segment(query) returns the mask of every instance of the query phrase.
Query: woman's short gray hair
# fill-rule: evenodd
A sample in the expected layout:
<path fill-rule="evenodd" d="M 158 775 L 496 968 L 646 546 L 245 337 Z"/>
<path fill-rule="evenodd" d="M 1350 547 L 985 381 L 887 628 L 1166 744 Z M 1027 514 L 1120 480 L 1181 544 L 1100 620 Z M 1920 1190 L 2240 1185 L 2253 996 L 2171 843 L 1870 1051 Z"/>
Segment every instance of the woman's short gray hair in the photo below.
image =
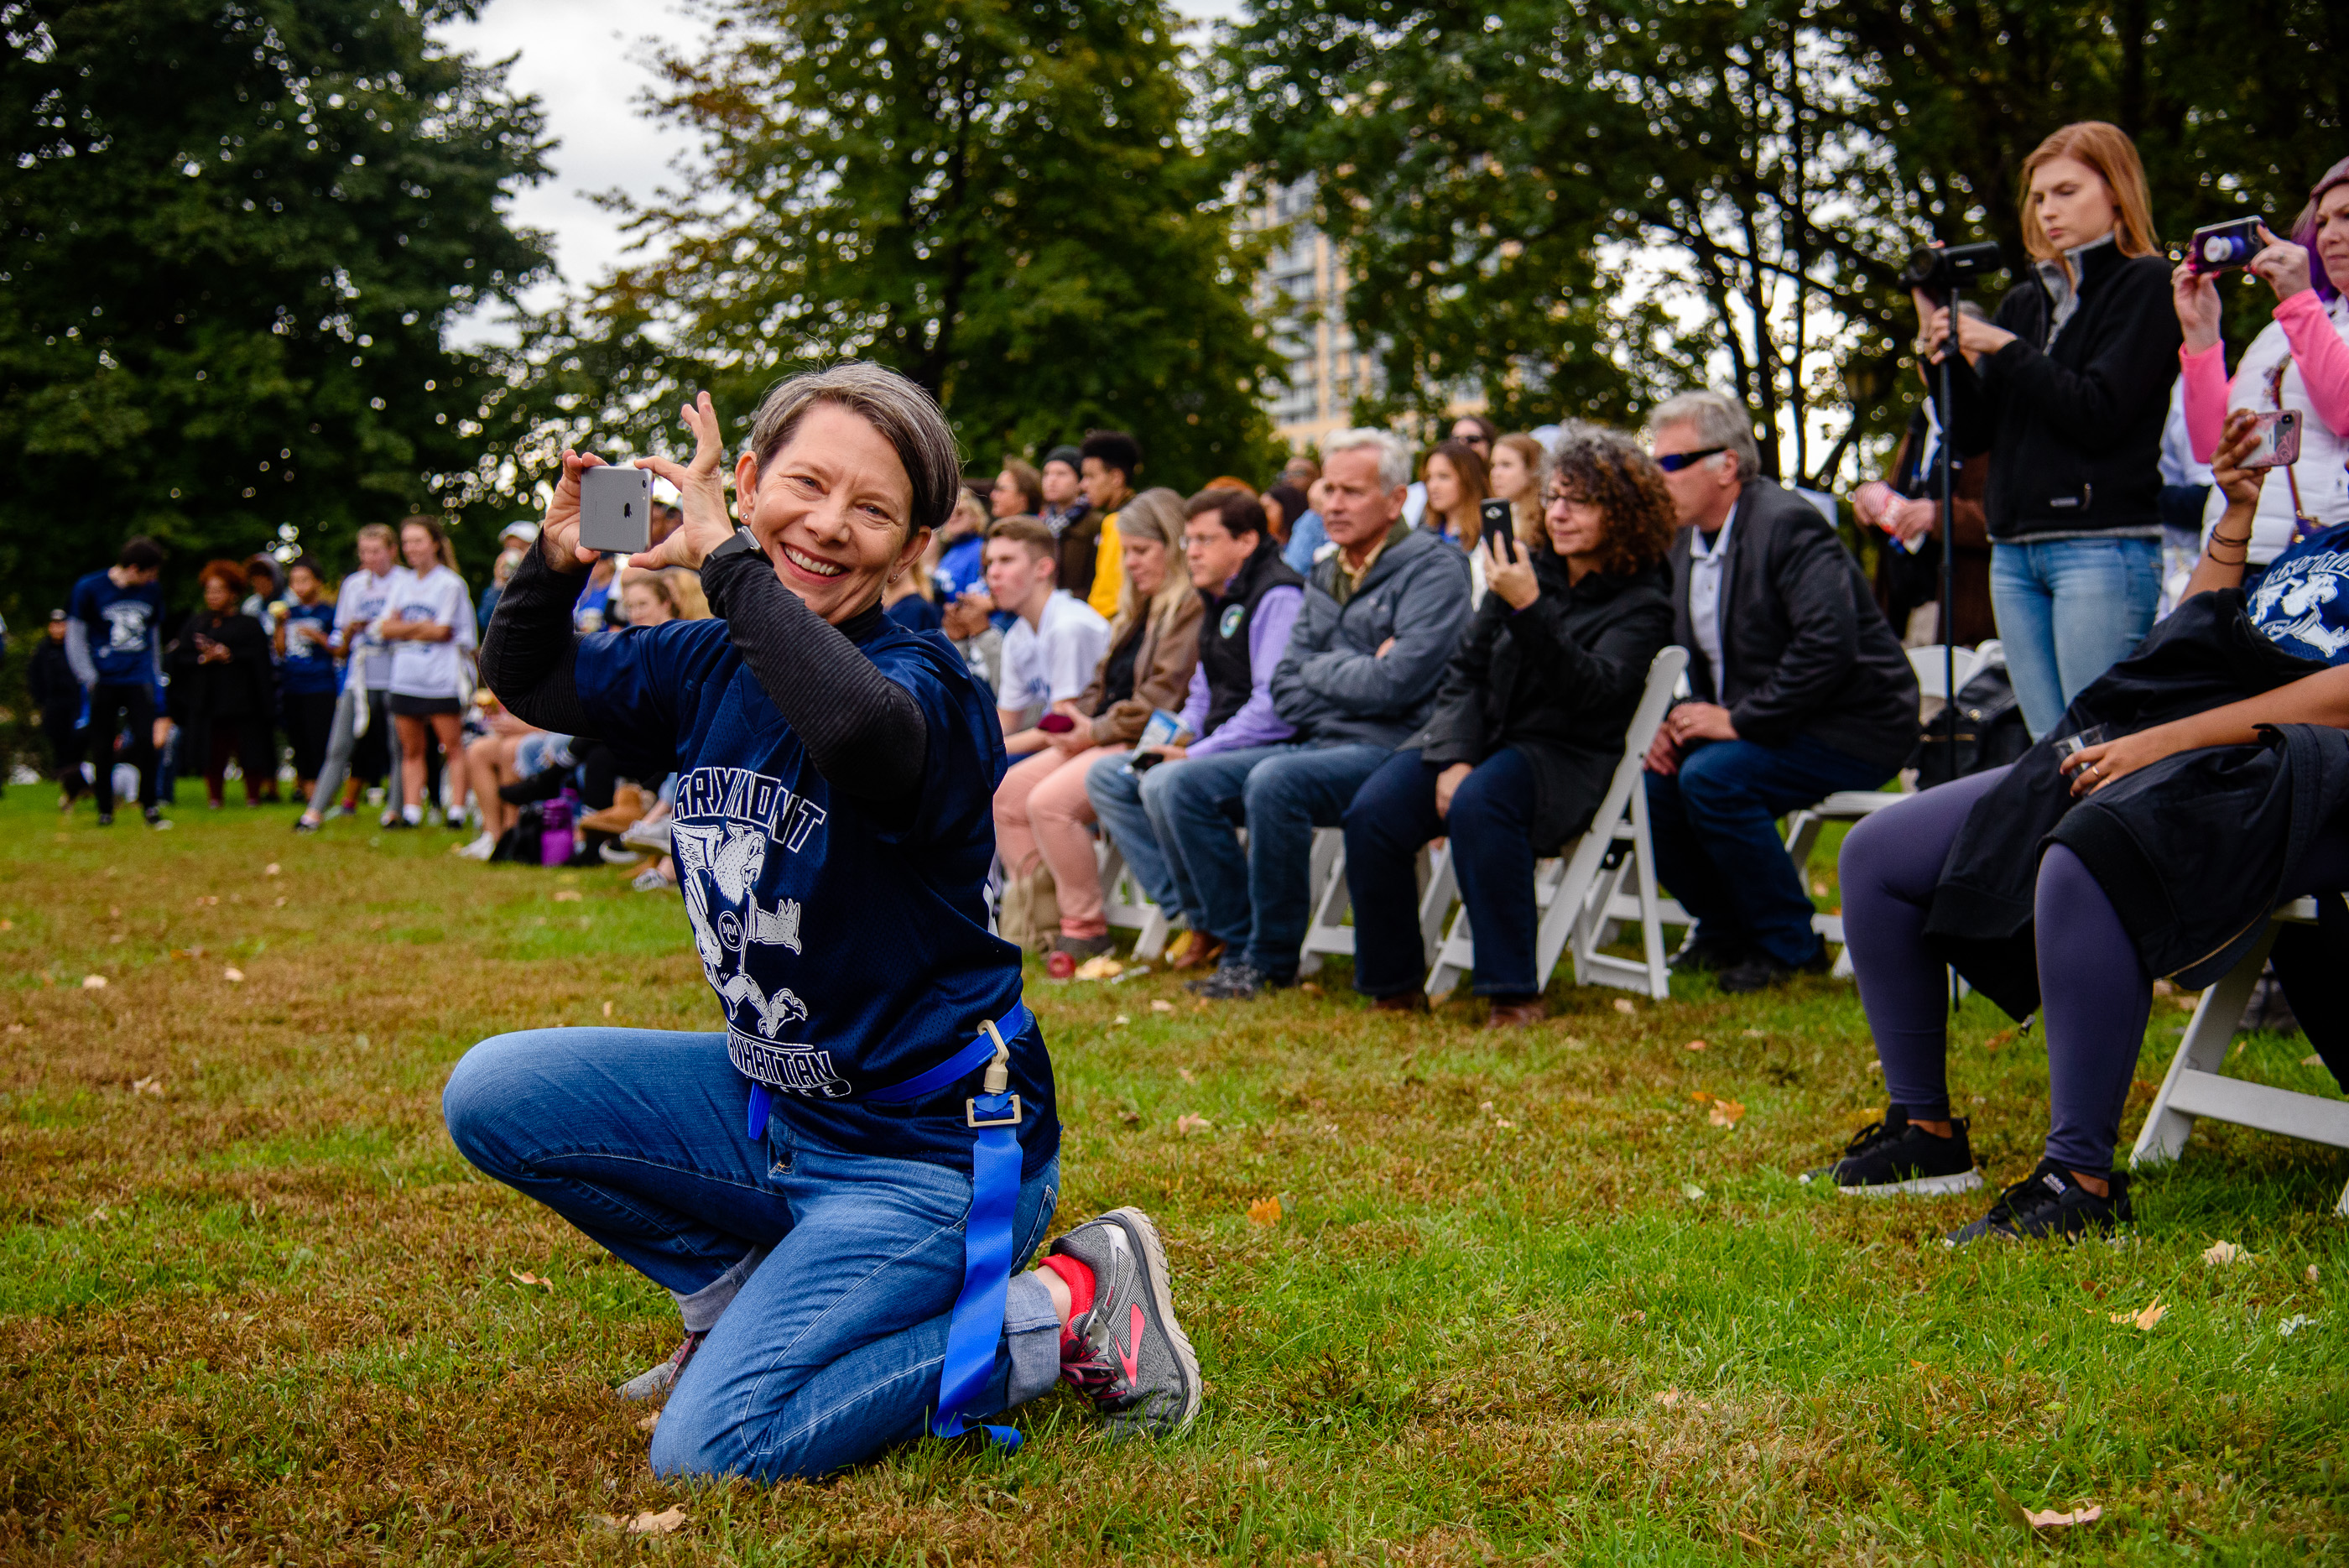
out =
<path fill-rule="evenodd" d="M 1700 447 L 1723 447 L 1734 460 L 1740 480 L 1751 479 L 1758 472 L 1759 462 L 1751 414 L 1744 405 L 1723 393 L 1702 389 L 1681 393 L 1658 405 L 1649 415 L 1646 428 L 1651 437 L 1667 426 L 1684 424 L 1692 428 Z"/>
<path fill-rule="evenodd" d="M 1372 447 L 1379 451 L 1378 475 L 1381 490 L 1389 492 L 1410 485 L 1413 477 L 1411 449 L 1399 438 L 1386 431 L 1371 428 L 1341 429 L 1324 438 L 1319 446 L 1325 472 L 1330 459 L 1344 452 Z"/>
<path fill-rule="evenodd" d="M 821 403 L 833 404 L 867 420 L 894 448 L 909 478 L 912 499 L 908 530 L 942 527 L 951 516 L 961 487 L 960 462 L 952 431 L 934 398 L 917 384 L 895 372 L 869 362 L 850 361 L 823 369 L 790 376 L 771 388 L 752 418 L 750 443 L 762 471 L 789 441 L 809 410 Z"/>

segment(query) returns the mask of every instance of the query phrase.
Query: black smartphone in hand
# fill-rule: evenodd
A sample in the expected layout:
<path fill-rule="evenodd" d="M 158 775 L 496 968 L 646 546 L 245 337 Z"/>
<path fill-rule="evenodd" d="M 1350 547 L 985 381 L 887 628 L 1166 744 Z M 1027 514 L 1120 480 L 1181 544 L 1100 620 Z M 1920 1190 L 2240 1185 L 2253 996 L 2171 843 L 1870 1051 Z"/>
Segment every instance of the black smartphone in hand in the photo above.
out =
<path fill-rule="evenodd" d="M 1517 546 L 1514 535 L 1513 504 L 1505 499 L 1488 498 L 1480 503 L 1480 527 L 1483 537 L 1502 539 L 1501 548 L 1505 557 L 1513 561 L 1517 558 Z"/>

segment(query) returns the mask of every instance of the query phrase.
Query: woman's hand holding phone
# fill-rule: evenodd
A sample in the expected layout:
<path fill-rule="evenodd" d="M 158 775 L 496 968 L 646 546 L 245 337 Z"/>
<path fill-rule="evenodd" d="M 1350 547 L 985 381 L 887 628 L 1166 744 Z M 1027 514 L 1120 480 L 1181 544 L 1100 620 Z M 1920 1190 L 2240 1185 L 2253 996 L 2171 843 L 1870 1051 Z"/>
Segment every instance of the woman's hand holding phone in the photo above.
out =
<path fill-rule="evenodd" d="M 605 460 L 592 454 L 583 454 L 566 449 L 561 455 L 562 475 L 542 521 L 540 539 L 543 559 L 551 569 L 569 576 L 590 569 L 600 553 L 581 548 L 578 542 L 580 528 L 580 474 L 589 468 L 605 466 Z"/>
<path fill-rule="evenodd" d="M 1540 597 L 1540 587 L 1532 566 L 1529 555 L 1505 533 L 1488 535 L 1478 546 L 1484 553 L 1484 564 L 1487 590 L 1499 595 L 1514 610 L 1523 610 Z"/>
<path fill-rule="evenodd" d="M 2263 247 L 2248 261 L 2248 269 L 2268 282 L 2280 303 L 2312 287 L 2308 252 L 2297 244 L 2280 239 L 2261 223 L 2257 230 Z"/>
<path fill-rule="evenodd" d="M 652 550 L 632 556 L 628 564 L 646 570 L 675 566 L 698 569 L 706 555 L 731 537 L 736 528 L 726 502 L 725 445 L 722 426 L 709 394 L 705 391 L 679 410 L 696 440 L 694 455 L 688 465 L 659 456 L 638 459 L 636 463 L 678 489 L 684 523 Z"/>
<path fill-rule="evenodd" d="M 2220 444 L 2211 459 L 2213 481 L 2229 501 L 2229 513 L 2241 509 L 2247 514 L 2255 507 L 2268 472 L 2267 468 L 2245 468 L 2240 465 L 2244 460 L 2258 454 L 2265 441 L 2260 414 L 2251 410 L 2234 410 L 2227 415 Z"/>

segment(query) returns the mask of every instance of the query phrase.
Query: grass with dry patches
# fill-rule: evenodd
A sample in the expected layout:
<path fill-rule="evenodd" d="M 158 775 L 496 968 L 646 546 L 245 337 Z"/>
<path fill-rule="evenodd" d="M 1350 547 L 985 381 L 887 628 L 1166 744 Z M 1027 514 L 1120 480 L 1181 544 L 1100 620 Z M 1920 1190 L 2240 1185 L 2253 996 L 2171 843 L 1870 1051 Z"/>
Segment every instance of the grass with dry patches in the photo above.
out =
<path fill-rule="evenodd" d="M 713 1016 L 673 898 L 628 892 L 622 873 L 551 873 L 452 861 L 444 833 L 289 835 L 286 813 L 181 813 L 171 835 L 56 819 L 44 789 L 15 789 L 0 805 L 5 1077 L 0 1084 L 0 1556 L 10 1562 L 917 1562 L 1992 1561 L 2033 1549 L 1992 1501 L 1993 1481 L 2033 1508 L 2101 1503 L 2105 1519 L 2059 1542 L 2082 1561 L 2302 1562 L 2343 1552 L 2349 1520 L 2340 1431 L 2349 1399 L 2349 1247 L 2331 1213 L 2349 1158 L 2219 1127 L 2138 1189 L 2139 1236 L 2123 1247 L 1943 1250 L 1937 1240 L 1987 1199 L 1849 1202 L 1794 1181 L 1881 1106 L 1854 992 L 1826 980 L 1740 1002 L 1692 981 L 1663 1006 L 1559 984 L 1548 1028 L 1488 1037 L 1466 1001 L 1425 1022 L 1370 1017 L 1342 987 L 1206 1009 L 1156 974 L 1117 984 L 1030 984 L 1054 1050 L 1067 1125 L 1062 1220 L 1134 1201 L 1160 1219 L 1210 1385 L 1206 1416 L 1182 1440 L 1112 1452 L 1065 1392 L 1020 1413 L 1032 1439 L 1015 1456 L 926 1442 L 818 1486 L 673 1486 L 652 1480 L 637 1420 L 606 1389 L 670 1345 L 667 1299 L 530 1203 L 473 1176 L 440 1129 L 438 1089 L 468 1044 L 502 1029 L 576 1022 L 703 1028 Z M 1976 1001 L 1960 1019 L 1954 1075 L 1993 1180 L 2027 1170 L 2043 1130 L 2045 1069 L 2037 1044 Z M 2235 1070 L 2295 1088 L 2326 1085 L 2297 1038 L 2250 1036 Z M 602 1521 L 682 1504 L 683 1529 L 644 1544 Z M 2141 1074 L 2156 1074 L 2186 1015 L 2162 1004 Z M 2201 1258 L 2220 1239 L 2251 1254 L 2224 1268 Z M 2150 1331 L 2113 1316 L 2166 1305 Z"/>

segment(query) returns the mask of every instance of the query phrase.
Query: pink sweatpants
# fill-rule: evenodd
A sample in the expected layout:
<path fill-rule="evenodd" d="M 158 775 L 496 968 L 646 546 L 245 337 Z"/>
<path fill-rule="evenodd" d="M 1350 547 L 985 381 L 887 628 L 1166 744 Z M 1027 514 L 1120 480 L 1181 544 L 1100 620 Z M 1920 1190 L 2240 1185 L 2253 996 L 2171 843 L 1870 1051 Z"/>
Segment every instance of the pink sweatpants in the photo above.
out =
<path fill-rule="evenodd" d="M 1051 748 L 1021 760 L 1009 771 L 995 794 L 993 804 L 999 857 L 1008 873 L 1018 874 L 1033 868 L 1039 857 L 1054 876 L 1062 934 L 1073 938 L 1100 937 L 1107 932 L 1094 839 L 1086 827 L 1096 819 L 1083 785 L 1087 773 L 1102 758 L 1123 753 L 1129 747 L 1121 743 L 1092 748 L 1068 758 Z"/>

